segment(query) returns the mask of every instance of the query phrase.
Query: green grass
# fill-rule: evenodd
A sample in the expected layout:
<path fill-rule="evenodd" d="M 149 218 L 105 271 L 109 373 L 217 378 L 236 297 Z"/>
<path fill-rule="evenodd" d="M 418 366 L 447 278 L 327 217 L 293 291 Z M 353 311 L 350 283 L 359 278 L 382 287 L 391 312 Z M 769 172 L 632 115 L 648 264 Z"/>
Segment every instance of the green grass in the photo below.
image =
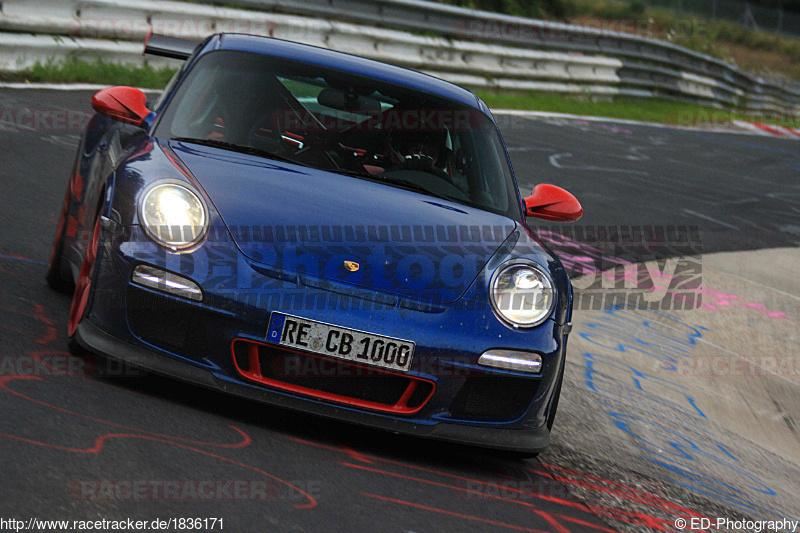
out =
<path fill-rule="evenodd" d="M 535 110 L 542 111 L 643 121 L 687 126 L 708 127 L 712 126 L 725 127 L 733 120 L 770 123 L 800 128 L 800 118 L 791 116 L 767 116 L 744 112 L 740 110 L 727 110 L 660 99 L 641 99 L 629 97 L 621 97 L 611 100 L 603 100 L 593 101 L 589 98 L 554 94 L 527 92 L 493 92 L 478 89 L 474 92 L 484 100 L 491 109 Z"/>
<path fill-rule="evenodd" d="M 37 63 L 31 68 L 20 72 L 10 73 L 0 73 L 0 79 L 7 81 L 18 81 L 64 83 L 74 83 L 78 82 L 93 83 L 108 85 L 125 85 L 143 88 L 163 88 L 175 72 L 175 69 L 165 67 L 158 70 L 148 66 L 136 66 L 105 62 L 99 59 L 93 62 L 87 62 L 72 58 L 61 62 L 50 61 L 43 63 Z"/>

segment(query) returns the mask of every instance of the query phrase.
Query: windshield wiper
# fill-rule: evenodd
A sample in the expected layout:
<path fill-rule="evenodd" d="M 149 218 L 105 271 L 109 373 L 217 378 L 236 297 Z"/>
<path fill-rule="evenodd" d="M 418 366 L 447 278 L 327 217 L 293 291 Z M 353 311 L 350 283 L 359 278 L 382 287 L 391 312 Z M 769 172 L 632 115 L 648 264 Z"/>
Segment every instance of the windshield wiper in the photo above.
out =
<path fill-rule="evenodd" d="M 370 174 L 366 171 L 362 172 L 345 169 L 328 170 L 334 173 L 355 177 L 404 189 L 422 193 L 433 197 L 458 203 L 462 203 L 461 201 L 453 197 L 439 194 L 431 191 L 418 183 L 403 179 L 393 179 L 387 178 L 382 175 L 376 175 Z"/>
<path fill-rule="evenodd" d="M 433 197 L 458 203 L 461 203 L 461 201 L 453 197 L 433 192 L 418 183 L 404 179 L 393 179 L 382 177 L 384 178 L 377 178 L 376 181 L 409 190 L 422 193 Z"/>
<path fill-rule="evenodd" d="M 246 154 L 259 156 L 299 165 L 304 166 L 308 165 L 288 157 L 266 150 L 259 149 L 255 147 L 247 145 L 240 145 L 224 141 L 212 139 L 200 139 L 188 137 L 174 137 L 169 140 L 181 142 L 185 142 L 224 149 Z"/>

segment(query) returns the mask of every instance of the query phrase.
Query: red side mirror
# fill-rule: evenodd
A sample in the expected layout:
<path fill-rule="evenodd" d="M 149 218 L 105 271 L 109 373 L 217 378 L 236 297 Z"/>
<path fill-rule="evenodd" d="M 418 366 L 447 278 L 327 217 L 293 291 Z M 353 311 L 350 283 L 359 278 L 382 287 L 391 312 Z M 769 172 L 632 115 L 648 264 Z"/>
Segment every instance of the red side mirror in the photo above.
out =
<path fill-rule="evenodd" d="M 141 126 L 144 120 L 150 113 L 146 106 L 146 97 L 143 92 L 136 88 L 121 86 L 115 86 L 98 91 L 92 98 L 91 104 L 93 109 L 103 116 L 125 123 Z"/>
<path fill-rule="evenodd" d="M 576 221 L 582 216 L 583 210 L 579 201 L 569 192 L 557 186 L 549 184 L 540 184 L 534 187 L 531 196 L 525 198 L 526 216 L 531 216 L 551 221 L 562 222 Z"/>

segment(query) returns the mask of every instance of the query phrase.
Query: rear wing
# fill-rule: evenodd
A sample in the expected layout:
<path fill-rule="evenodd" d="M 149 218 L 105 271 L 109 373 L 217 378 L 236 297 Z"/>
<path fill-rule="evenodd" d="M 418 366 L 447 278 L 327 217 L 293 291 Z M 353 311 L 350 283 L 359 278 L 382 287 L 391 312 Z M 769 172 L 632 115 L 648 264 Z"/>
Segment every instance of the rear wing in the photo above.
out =
<path fill-rule="evenodd" d="M 152 29 L 145 39 L 144 46 L 144 54 L 159 56 L 182 60 L 186 60 L 200 42 L 187 39 L 172 37 L 153 33 Z"/>

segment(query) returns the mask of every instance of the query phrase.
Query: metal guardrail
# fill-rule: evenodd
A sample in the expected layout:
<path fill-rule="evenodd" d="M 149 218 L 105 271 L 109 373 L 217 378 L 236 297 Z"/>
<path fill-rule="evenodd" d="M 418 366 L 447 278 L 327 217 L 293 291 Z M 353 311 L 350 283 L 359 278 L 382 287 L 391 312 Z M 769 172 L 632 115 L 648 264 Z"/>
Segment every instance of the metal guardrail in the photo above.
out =
<path fill-rule="evenodd" d="M 0 57 L 0 69 L 20 70 L 48 57 L 67 57 L 79 55 L 91 59 L 96 57 L 133 62 L 152 62 L 152 58 L 136 57 L 119 45 L 141 43 L 149 30 L 198 40 L 208 34 L 220 31 L 235 31 L 268 35 L 331 48 L 422 70 L 453 81 L 476 86 L 499 87 L 609 95 L 628 94 L 616 74 L 622 63 L 616 59 L 540 51 L 422 36 L 354 24 L 281 14 L 265 13 L 176 2 L 142 1 L 133 6 L 122 0 L 51 0 L 37 4 L 29 1 L 5 0 L 0 20 Z M 27 35 L 21 32 L 32 32 L 40 35 Z M 636 89 L 629 91 L 638 94 L 643 91 Z"/>
<path fill-rule="evenodd" d="M 260 9 L 256 11 L 217 7 L 200 3 L 145 0 L 133 4 L 122 0 L 3 0 L 0 15 L 0 70 L 18 70 L 46 57 L 94 57 L 131 62 L 153 62 L 133 55 L 130 41 L 141 42 L 151 27 L 160 33 L 199 39 L 217 31 L 235 31 L 268 35 L 327 47 L 422 70 L 455 82 L 472 86 L 610 95 L 662 96 L 720 106 L 744 106 L 752 110 L 797 111 L 800 107 L 800 88 L 766 82 L 721 61 L 667 43 L 634 35 L 500 15 L 418 0 L 225 0 L 225 4 Z M 423 30 L 443 37 L 420 35 Z"/>
<path fill-rule="evenodd" d="M 713 99 L 722 104 L 735 104 L 761 109 L 780 107 L 788 110 L 800 108 L 800 84 L 791 81 L 766 80 L 748 73 L 718 59 L 663 41 L 633 34 L 504 15 L 422 0 L 226 0 L 226 4 L 254 9 L 291 12 L 416 31 L 424 30 L 455 38 L 492 42 L 543 50 L 557 50 L 615 57 L 624 60 L 627 71 L 643 70 L 635 76 L 640 81 L 647 79 L 647 69 L 640 68 L 640 64 L 653 65 L 669 71 L 650 78 L 651 86 L 670 95 L 677 87 L 676 73 L 689 73 L 712 79 L 720 85 Z M 728 86 L 742 92 L 731 99 L 720 95 L 729 94 Z M 208 4 L 214 0 L 194 0 Z"/>

